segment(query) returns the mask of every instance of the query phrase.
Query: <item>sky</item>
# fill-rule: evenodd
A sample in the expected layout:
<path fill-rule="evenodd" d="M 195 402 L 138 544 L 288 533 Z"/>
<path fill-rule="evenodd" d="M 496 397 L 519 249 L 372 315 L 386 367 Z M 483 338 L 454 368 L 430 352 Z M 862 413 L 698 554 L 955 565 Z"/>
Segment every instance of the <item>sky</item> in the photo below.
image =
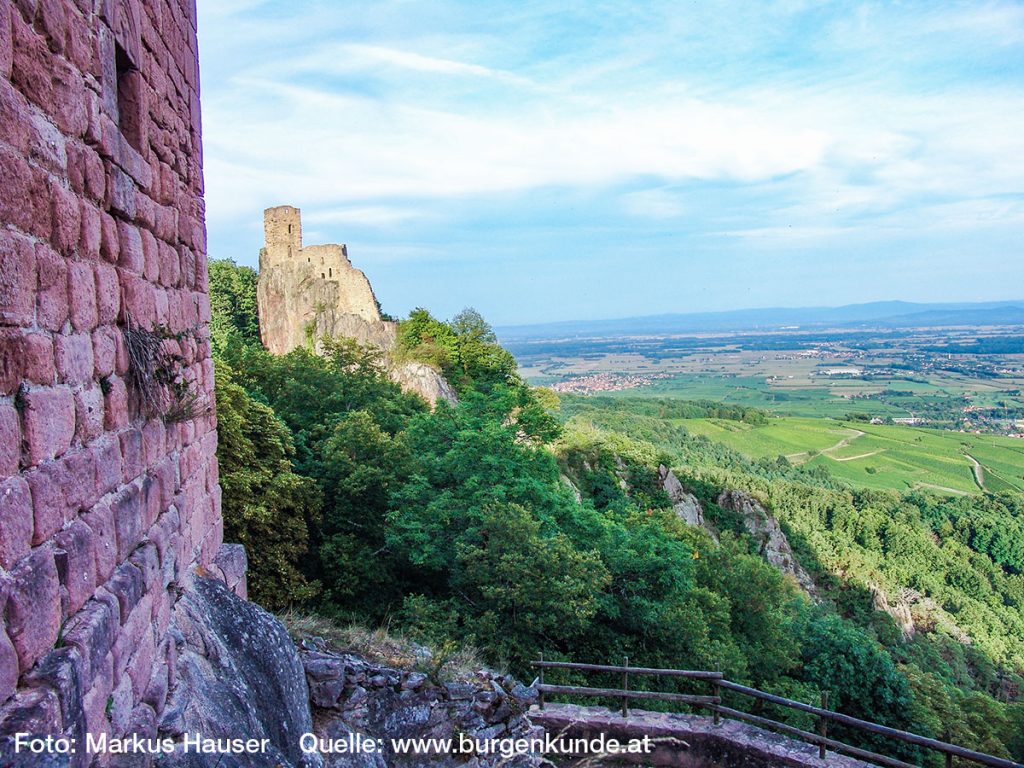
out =
<path fill-rule="evenodd" d="M 287 203 L 302 208 L 304 243 L 345 242 L 353 264 L 367 273 L 385 311 L 398 316 L 423 305 L 442 318 L 473 305 L 496 325 L 764 307 L 837 305 L 879 300 L 950 301 L 1024 299 L 1024 2 L 897 2 L 517 0 L 325 2 L 237 0 L 200 0 L 199 24 L 209 256 L 256 267 L 265 207 Z"/>

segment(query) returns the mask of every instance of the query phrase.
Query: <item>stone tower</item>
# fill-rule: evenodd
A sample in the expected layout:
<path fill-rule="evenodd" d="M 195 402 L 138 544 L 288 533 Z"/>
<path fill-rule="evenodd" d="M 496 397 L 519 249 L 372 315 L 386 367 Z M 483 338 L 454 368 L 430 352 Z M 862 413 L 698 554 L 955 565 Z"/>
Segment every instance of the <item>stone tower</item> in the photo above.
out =
<path fill-rule="evenodd" d="M 396 324 L 382 320 L 372 288 L 363 272 L 352 266 L 344 244 L 302 245 L 301 210 L 291 206 L 277 206 L 264 211 L 265 244 L 260 253 L 260 271 L 257 292 L 261 336 L 264 344 L 271 352 L 282 354 L 308 344 L 315 338 L 344 336 L 388 350 L 394 345 Z"/>

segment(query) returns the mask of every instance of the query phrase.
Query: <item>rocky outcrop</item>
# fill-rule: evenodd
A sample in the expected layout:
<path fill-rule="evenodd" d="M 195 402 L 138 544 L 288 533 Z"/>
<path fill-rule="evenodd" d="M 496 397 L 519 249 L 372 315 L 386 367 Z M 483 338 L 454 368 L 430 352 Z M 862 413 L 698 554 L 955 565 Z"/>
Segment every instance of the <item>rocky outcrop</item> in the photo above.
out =
<path fill-rule="evenodd" d="M 408 738 L 451 739 L 457 746 L 461 736 L 481 744 L 490 740 L 538 737 L 544 732 L 533 727 L 526 714 L 537 698 L 537 691 L 505 675 L 482 670 L 465 680 L 441 683 L 432 681 L 425 672 L 399 669 L 377 664 L 355 655 L 328 651 L 320 641 L 310 640 L 300 655 L 307 674 L 314 711 L 314 732 L 324 740 L 351 740 L 355 735 L 382 740 L 383 752 L 373 755 L 325 754 L 326 768 L 453 768 L 457 766 L 527 768 L 547 764 L 537 755 L 522 755 L 507 759 L 498 754 L 451 753 L 447 754 L 396 754 L 393 740 Z"/>
<path fill-rule="evenodd" d="M 811 577 L 796 559 L 788 540 L 776 519 L 751 495 L 742 491 L 730 489 L 723 492 L 717 499 L 717 504 L 721 507 L 735 512 L 741 515 L 746 529 L 758 544 L 759 551 L 765 560 L 785 575 L 792 577 L 803 590 L 813 597 L 817 595 L 817 589 Z"/>
<path fill-rule="evenodd" d="M 686 490 L 672 471 L 664 465 L 659 465 L 658 470 L 658 476 L 660 484 L 671 500 L 674 510 L 679 518 L 691 526 L 705 528 L 717 542 L 717 535 L 711 526 L 706 523 L 703 508 L 696 496 Z"/>
<path fill-rule="evenodd" d="M 185 733 L 201 733 L 205 739 L 267 739 L 266 751 L 225 756 L 223 764 L 241 768 L 314 768 L 323 764 L 317 755 L 304 755 L 300 747 L 300 736 L 313 730 L 306 679 L 293 642 L 279 621 L 261 608 L 234 595 L 221 581 L 196 577 L 193 588 L 185 592 L 175 608 L 171 632 L 177 647 L 177 681 L 158 726 L 159 735 L 179 741 Z M 177 751 L 163 758 L 159 765 L 174 768 L 199 768 L 216 764 L 216 758 Z"/>
<path fill-rule="evenodd" d="M 400 386 L 404 391 L 417 394 L 432 406 L 439 400 L 443 400 L 451 405 L 455 405 L 459 402 L 455 391 L 444 377 L 433 368 L 423 363 L 415 362 L 408 362 L 391 368 L 388 373 L 389 378 Z"/>

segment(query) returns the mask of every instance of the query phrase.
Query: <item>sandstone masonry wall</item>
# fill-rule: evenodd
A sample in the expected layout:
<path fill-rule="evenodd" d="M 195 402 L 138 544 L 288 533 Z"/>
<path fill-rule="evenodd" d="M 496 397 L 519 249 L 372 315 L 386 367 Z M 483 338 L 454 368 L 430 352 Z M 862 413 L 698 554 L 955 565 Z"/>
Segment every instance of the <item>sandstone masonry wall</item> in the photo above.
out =
<path fill-rule="evenodd" d="M 195 0 L 0 0 L 0 617 L 0 734 L 23 731 L 77 735 L 152 730 L 174 685 L 175 644 L 167 634 L 172 608 L 193 567 L 222 575 L 216 560 L 222 537 L 210 358 L 196 20 Z M 129 382 L 124 327 L 128 318 L 139 329 L 163 329 L 205 411 L 182 421 L 144 417 Z M 237 571 L 228 582 L 245 590 Z"/>

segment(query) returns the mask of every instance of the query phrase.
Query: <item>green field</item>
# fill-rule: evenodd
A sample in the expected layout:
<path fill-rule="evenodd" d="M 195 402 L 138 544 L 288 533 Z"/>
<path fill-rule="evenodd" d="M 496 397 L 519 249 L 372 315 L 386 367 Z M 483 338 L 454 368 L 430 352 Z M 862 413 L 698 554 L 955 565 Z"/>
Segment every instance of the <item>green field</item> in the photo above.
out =
<path fill-rule="evenodd" d="M 1024 490 L 1024 441 L 1003 436 L 970 434 L 904 426 L 879 425 L 817 418 L 780 417 L 760 426 L 719 419 L 686 419 L 676 421 L 693 433 L 707 436 L 753 458 L 785 456 L 793 463 L 827 467 L 832 474 L 858 486 L 883 489 L 923 488 L 954 493 L 976 493 L 980 491 Z"/>

